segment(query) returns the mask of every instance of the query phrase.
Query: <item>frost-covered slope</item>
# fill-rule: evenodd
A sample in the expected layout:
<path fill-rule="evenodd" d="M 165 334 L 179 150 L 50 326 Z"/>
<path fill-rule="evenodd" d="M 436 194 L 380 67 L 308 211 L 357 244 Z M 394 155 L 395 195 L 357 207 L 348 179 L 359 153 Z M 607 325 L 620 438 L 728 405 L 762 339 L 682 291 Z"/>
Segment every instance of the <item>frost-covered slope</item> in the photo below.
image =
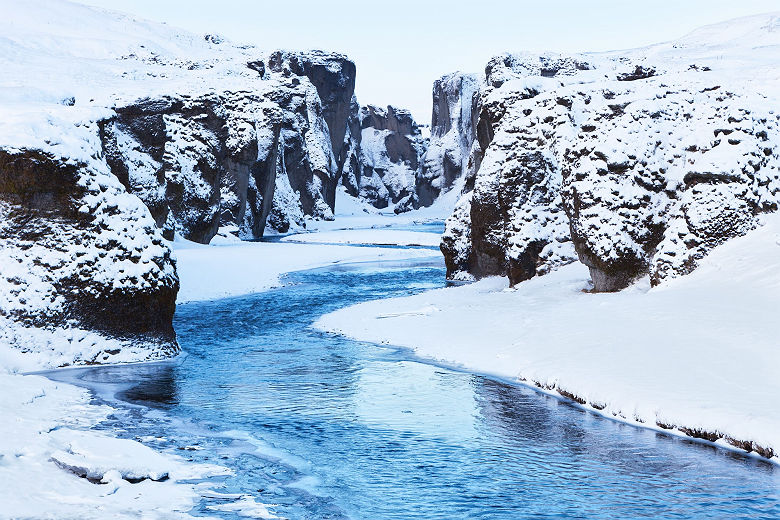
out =
<path fill-rule="evenodd" d="M 489 62 L 477 107 L 479 113 L 472 163 L 476 169 L 473 191 L 463 197 L 451 219 L 442 244 L 451 278 L 505 274 L 515 283 L 578 259 L 589 266 L 596 291 L 620 290 L 640 275 L 651 273 L 653 283 L 690 272 L 711 248 L 756 226 L 756 214 L 777 210 L 780 165 L 777 104 L 780 69 L 780 36 L 778 16 L 764 15 L 704 28 L 676 42 L 617 53 L 572 55 L 502 55 Z"/>

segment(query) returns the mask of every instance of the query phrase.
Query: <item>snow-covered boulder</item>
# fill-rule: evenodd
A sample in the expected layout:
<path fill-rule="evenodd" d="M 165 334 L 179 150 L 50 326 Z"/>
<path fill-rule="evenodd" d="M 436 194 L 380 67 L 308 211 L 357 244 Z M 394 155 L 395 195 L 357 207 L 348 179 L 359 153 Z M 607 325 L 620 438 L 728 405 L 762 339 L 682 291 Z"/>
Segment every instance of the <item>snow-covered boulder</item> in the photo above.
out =
<path fill-rule="evenodd" d="M 677 42 L 621 53 L 577 55 L 502 55 L 490 61 L 478 96 L 476 142 L 470 155 L 476 168 L 473 187 L 448 221 L 442 244 L 450 278 L 461 279 L 491 275 L 508 275 L 513 284 L 578 259 L 590 268 L 594 291 L 616 291 L 649 273 L 652 284 L 690 272 L 712 248 L 755 227 L 757 214 L 776 210 L 780 191 L 780 123 L 775 110 L 780 68 L 777 17 L 765 16 L 737 21 L 744 31 L 734 31 L 733 23 L 700 31 Z M 710 45 L 707 40 L 720 33 L 737 35 L 731 40 Z"/>

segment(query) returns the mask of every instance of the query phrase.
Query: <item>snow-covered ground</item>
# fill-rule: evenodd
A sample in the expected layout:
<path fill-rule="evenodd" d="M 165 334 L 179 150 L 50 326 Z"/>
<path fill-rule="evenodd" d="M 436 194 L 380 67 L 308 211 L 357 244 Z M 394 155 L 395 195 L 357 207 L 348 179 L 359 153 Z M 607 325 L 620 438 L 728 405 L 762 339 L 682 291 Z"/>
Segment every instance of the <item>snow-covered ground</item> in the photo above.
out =
<path fill-rule="evenodd" d="M 335 219 L 331 221 L 319 220 L 308 220 L 306 224 L 306 230 L 316 232 L 355 229 L 373 229 L 411 226 L 409 225 L 444 221 L 452 212 L 463 188 L 462 178 L 451 190 L 442 195 L 430 206 L 399 214 L 377 209 L 363 201 L 347 194 L 342 186 L 337 189 L 335 205 L 336 209 Z"/>
<path fill-rule="evenodd" d="M 56 518 L 60 519 L 151 518 L 192 518 L 188 513 L 208 487 L 195 481 L 211 476 L 226 474 L 227 470 L 219 466 L 191 464 L 177 457 L 159 453 L 135 441 L 109 437 L 99 432 L 86 430 L 103 420 L 114 411 L 109 407 L 90 404 L 91 398 L 88 391 L 70 385 L 54 382 L 40 376 L 1 373 L 0 381 L 0 443 L 0 518 Z"/>
<path fill-rule="evenodd" d="M 440 240 L 440 234 L 411 231 L 384 229 L 370 229 L 366 230 L 346 230 L 312 233 L 297 234 L 288 236 L 281 239 L 282 242 L 291 243 L 302 243 L 368 245 L 385 245 L 438 247 Z"/>
<path fill-rule="evenodd" d="M 581 264 L 572 264 L 545 276 L 526 281 L 510 290 L 504 278 L 491 278 L 466 286 L 445 288 L 410 297 L 369 302 L 325 315 L 314 326 L 357 339 L 410 348 L 419 356 L 516 381 L 525 381 L 574 399 L 607 416 L 637 424 L 700 436 L 712 434 L 719 444 L 750 442 L 753 449 L 773 450 L 775 461 L 780 450 L 780 357 L 777 312 L 780 307 L 780 215 L 770 215 L 759 229 L 716 248 L 694 273 L 651 289 L 646 280 L 620 293 L 590 294 L 588 269 Z"/>

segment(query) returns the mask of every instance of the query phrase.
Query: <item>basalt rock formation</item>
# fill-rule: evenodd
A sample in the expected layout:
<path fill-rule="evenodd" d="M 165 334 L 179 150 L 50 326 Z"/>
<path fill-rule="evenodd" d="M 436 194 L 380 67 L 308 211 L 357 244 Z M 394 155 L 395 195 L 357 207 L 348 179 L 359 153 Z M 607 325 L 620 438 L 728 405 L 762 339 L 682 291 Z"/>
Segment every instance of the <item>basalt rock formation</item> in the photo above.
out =
<path fill-rule="evenodd" d="M 0 150 L 0 230 L 4 238 L 0 251 L 0 290 L 4 296 L 0 305 L 1 341 L 25 350 L 36 351 L 42 347 L 36 341 L 45 341 L 56 349 L 73 349 L 73 343 L 85 343 L 85 331 L 96 331 L 113 341 L 79 352 L 75 359 L 65 358 L 62 362 L 96 363 L 111 360 L 122 347 L 145 351 L 145 359 L 167 356 L 179 350 L 172 324 L 178 281 L 170 253 L 146 208 L 137 198 L 127 193 L 103 162 L 84 163 L 34 150 L 17 149 L 12 151 Z"/>
<path fill-rule="evenodd" d="M 232 229 L 239 238 L 253 239 L 261 237 L 267 225 L 280 233 L 303 225 L 306 217 L 330 219 L 333 215 L 339 168 L 337 157 L 342 154 L 349 106 L 353 93 L 355 74 L 354 64 L 341 55 L 321 53 L 283 53 L 278 51 L 270 55 L 267 68 L 262 60 L 253 60 L 250 68 L 264 71 L 255 81 L 262 84 L 254 91 L 224 91 L 195 97 L 169 96 L 143 100 L 116 109 L 117 116 L 103 125 L 104 150 L 113 171 L 130 191 L 138 195 L 151 210 L 156 221 L 170 240 L 177 233 L 187 239 L 208 244 L 221 227 Z"/>
<path fill-rule="evenodd" d="M 369 105 L 358 109 L 354 106 L 349 131 L 352 141 L 345 168 L 342 182 L 350 194 L 357 196 L 380 209 L 391 208 L 397 213 L 418 208 L 420 204 L 418 196 L 418 180 L 421 172 L 422 158 L 426 148 L 427 142 L 422 136 L 420 129 L 408 111 L 391 106 L 384 108 Z"/>
<path fill-rule="evenodd" d="M 766 103 L 760 91 L 711 73 L 711 66 L 693 66 L 678 57 L 664 57 L 651 64 L 642 56 L 588 55 L 504 55 L 490 61 L 477 98 L 476 142 L 471 151 L 474 181 L 448 221 L 441 245 L 451 280 L 504 274 L 514 284 L 578 259 L 589 267 L 594 291 L 617 291 L 648 274 L 653 285 L 690 272 L 712 248 L 757 226 L 759 214 L 776 210 L 780 196 L 780 118 Z"/>
<path fill-rule="evenodd" d="M 54 6 L 49 0 L 32 0 L 2 20 L 0 103 L 0 223 L 4 235 L 0 250 L 0 342 L 41 353 L 48 365 L 136 360 L 173 353 L 177 348 L 172 322 L 178 282 L 167 239 L 180 237 L 207 245 L 217 234 L 255 240 L 268 231 L 282 233 L 306 227 L 308 219 L 334 219 L 336 188 L 341 183 L 376 206 L 403 211 L 418 207 L 417 179 L 426 142 L 407 110 L 360 107 L 354 97 L 356 65 L 343 55 L 318 51 L 268 53 L 212 35 L 202 37 L 76 4 Z"/>
<path fill-rule="evenodd" d="M 435 81 L 433 87 L 433 104 L 430 143 L 423 159 L 423 168 L 418 184 L 418 197 L 422 206 L 430 206 L 440 194 L 454 188 L 457 181 L 465 177 L 469 164 L 469 159 L 476 136 L 476 104 L 478 100 L 479 80 L 475 74 L 452 73 Z"/>

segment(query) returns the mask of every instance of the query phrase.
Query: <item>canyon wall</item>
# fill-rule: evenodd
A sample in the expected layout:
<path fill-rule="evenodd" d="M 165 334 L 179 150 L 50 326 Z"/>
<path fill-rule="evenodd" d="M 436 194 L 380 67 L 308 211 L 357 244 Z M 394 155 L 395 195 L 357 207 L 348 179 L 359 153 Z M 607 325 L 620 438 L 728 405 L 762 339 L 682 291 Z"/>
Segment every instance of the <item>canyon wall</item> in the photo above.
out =
<path fill-rule="evenodd" d="M 412 117 L 409 111 L 391 106 L 385 108 L 370 105 L 362 107 L 356 107 L 352 117 L 350 134 L 353 140 L 349 166 L 341 180 L 348 193 L 367 202 L 376 208 L 391 210 L 398 213 L 420 208 L 418 184 L 422 166 L 422 158 L 427 146 L 427 141 L 422 135 L 419 127 Z"/>
<path fill-rule="evenodd" d="M 669 59 L 653 61 L 633 55 L 500 55 L 489 62 L 476 101 L 476 140 L 471 152 L 473 188 L 468 187 L 448 222 L 442 245 L 450 279 L 462 280 L 505 274 L 514 284 L 578 259 L 590 268 L 594 291 L 617 291 L 648 274 L 653 285 L 687 273 L 714 247 L 757 226 L 763 213 L 778 209 L 780 121 L 762 92 L 713 72 L 709 66 Z"/>
<path fill-rule="evenodd" d="M 334 219 L 336 188 L 351 174 L 356 183 L 355 195 L 376 206 L 404 211 L 418 206 L 415 181 L 426 143 L 407 110 L 358 106 L 354 97 L 356 65 L 343 55 L 319 51 L 265 51 L 232 43 L 216 35 L 199 36 L 76 4 L 52 6 L 47 1 L 35 0 L 3 21 L 0 60 L 5 72 L 0 81 L 0 257 L 0 340 L 25 352 L 38 352 L 48 366 L 148 359 L 171 355 L 178 350 L 172 324 L 178 281 L 168 240 L 182 238 L 207 245 L 216 235 L 254 241 L 267 232 L 282 233 L 304 229 L 309 219 Z"/>

